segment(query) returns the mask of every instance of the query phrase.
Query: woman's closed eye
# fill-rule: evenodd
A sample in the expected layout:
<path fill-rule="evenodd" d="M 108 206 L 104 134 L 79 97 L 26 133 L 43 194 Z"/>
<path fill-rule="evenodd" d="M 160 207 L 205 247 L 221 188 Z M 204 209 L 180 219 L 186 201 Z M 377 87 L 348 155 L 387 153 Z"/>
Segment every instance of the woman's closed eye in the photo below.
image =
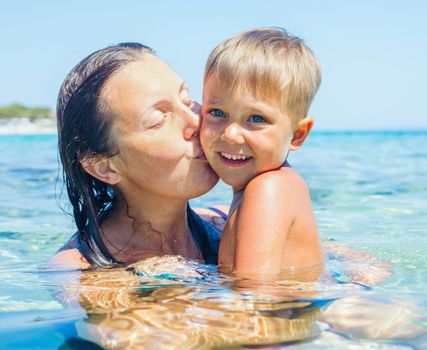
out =
<path fill-rule="evenodd" d="M 151 120 L 149 121 L 147 129 L 155 129 L 159 128 L 165 123 L 167 118 L 169 117 L 171 113 L 170 112 L 164 113 L 157 111 Z"/>
<path fill-rule="evenodd" d="M 154 124 L 150 125 L 148 129 L 154 129 L 159 128 L 161 127 L 163 123 L 163 118 L 162 120 Z"/>

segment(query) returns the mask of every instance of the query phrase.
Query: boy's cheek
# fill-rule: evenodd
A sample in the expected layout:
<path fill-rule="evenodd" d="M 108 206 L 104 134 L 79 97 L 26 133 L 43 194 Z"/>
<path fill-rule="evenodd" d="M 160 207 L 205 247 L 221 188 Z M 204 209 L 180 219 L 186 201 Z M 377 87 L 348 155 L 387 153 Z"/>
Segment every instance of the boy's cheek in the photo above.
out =
<path fill-rule="evenodd" d="M 206 139 L 208 136 L 209 138 L 210 131 L 209 124 L 203 116 L 203 114 L 201 115 L 200 130 L 200 138 L 202 139 Z"/>
<path fill-rule="evenodd" d="M 200 126 L 199 136 L 202 147 L 204 147 L 204 144 L 206 140 L 206 126 L 203 117 L 201 117 L 201 121 Z"/>
<path fill-rule="evenodd" d="M 205 153 L 210 151 L 211 149 L 210 145 L 213 137 L 214 136 L 214 132 L 209 126 L 202 122 L 200 130 L 200 141 L 202 148 Z"/>

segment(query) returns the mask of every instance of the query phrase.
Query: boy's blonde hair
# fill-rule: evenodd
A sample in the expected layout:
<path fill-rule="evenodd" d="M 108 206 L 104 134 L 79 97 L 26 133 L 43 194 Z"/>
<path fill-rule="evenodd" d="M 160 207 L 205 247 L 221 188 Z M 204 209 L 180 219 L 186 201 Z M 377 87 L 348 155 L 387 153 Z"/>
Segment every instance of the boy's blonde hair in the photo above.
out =
<path fill-rule="evenodd" d="M 311 103 L 317 91 L 321 81 L 320 66 L 313 52 L 307 47 L 302 39 L 289 35 L 283 28 L 260 28 L 238 34 L 220 43 L 211 53 L 207 62 L 204 80 L 215 74 L 220 84 L 226 87 L 230 87 L 232 92 L 242 88 L 252 93 L 255 97 L 277 102 L 280 108 L 286 112 L 293 122 L 298 121 L 306 116 Z"/>

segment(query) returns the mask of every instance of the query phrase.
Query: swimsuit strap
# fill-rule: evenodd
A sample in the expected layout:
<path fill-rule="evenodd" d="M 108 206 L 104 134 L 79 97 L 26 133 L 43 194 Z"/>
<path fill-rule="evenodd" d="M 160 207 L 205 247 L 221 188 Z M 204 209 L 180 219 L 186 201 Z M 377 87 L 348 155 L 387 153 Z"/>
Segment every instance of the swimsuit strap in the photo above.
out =
<path fill-rule="evenodd" d="M 234 212 L 240 205 L 243 199 L 244 189 L 240 190 L 242 191 L 235 192 L 233 193 L 233 197 L 232 202 L 230 206 L 229 212 L 229 216 L 231 216 Z"/>
<path fill-rule="evenodd" d="M 221 216 L 224 220 L 227 220 L 229 215 L 224 212 L 214 207 L 209 207 L 208 209 L 216 213 Z"/>
<path fill-rule="evenodd" d="M 204 220 L 190 208 L 189 204 L 187 207 L 187 219 L 190 231 L 194 239 L 202 254 L 204 260 L 206 264 L 218 265 L 218 255 L 219 245 L 221 233 L 216 227 Z"/>

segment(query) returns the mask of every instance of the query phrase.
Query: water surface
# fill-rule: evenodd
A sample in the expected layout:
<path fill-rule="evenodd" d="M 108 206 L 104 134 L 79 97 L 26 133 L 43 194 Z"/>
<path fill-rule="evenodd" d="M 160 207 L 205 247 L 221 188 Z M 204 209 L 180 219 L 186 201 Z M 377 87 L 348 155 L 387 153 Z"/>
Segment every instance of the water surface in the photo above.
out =
<path fill-rule="evenodd" d="M 290 161 L 308 183 L 321 234 L 326 243 L 346 244 L 392 264 L 392 274 L 385 282 L 370 289 L 351 283 L 347 267 L 367 276 L 376 272 L 369 258 L 348 262 L 329 260 L 326 273 L 336 276 L 334 281 L 325 277 L 314 285 L 290 283 L 284 281 L 262 286 L 218 274 L 215 268 L 184 261 L 165 261 L 137 268 L 79 272 L 56 272 L 40 269 L 40 264 L 51 256 L 74 231 L 72 218 L 60 209 L 59 204 L 67 208 L 66 199 L 59 199 L 63 184 L 57 181 L 58 174 L 56 136 L 0 136 L 0 282 L 0 349 L 58 349 L 107 347 L 112 348 L 208 348 L 226 346 L 237 347 L 242 344 L 280 344 L 275 348 L 308 349 L 427 349 L 426 327 L 427 291 L 427 132 L 323 132 L 312 134 L 302 150 L 290 155 Z M 232 191 L 222 183 L 207 195 L 192 202 L 195 207 L 207 207 L 213 204 L 229 204 Z M 169 262 L 171 268 L 164 274 Z"/>

